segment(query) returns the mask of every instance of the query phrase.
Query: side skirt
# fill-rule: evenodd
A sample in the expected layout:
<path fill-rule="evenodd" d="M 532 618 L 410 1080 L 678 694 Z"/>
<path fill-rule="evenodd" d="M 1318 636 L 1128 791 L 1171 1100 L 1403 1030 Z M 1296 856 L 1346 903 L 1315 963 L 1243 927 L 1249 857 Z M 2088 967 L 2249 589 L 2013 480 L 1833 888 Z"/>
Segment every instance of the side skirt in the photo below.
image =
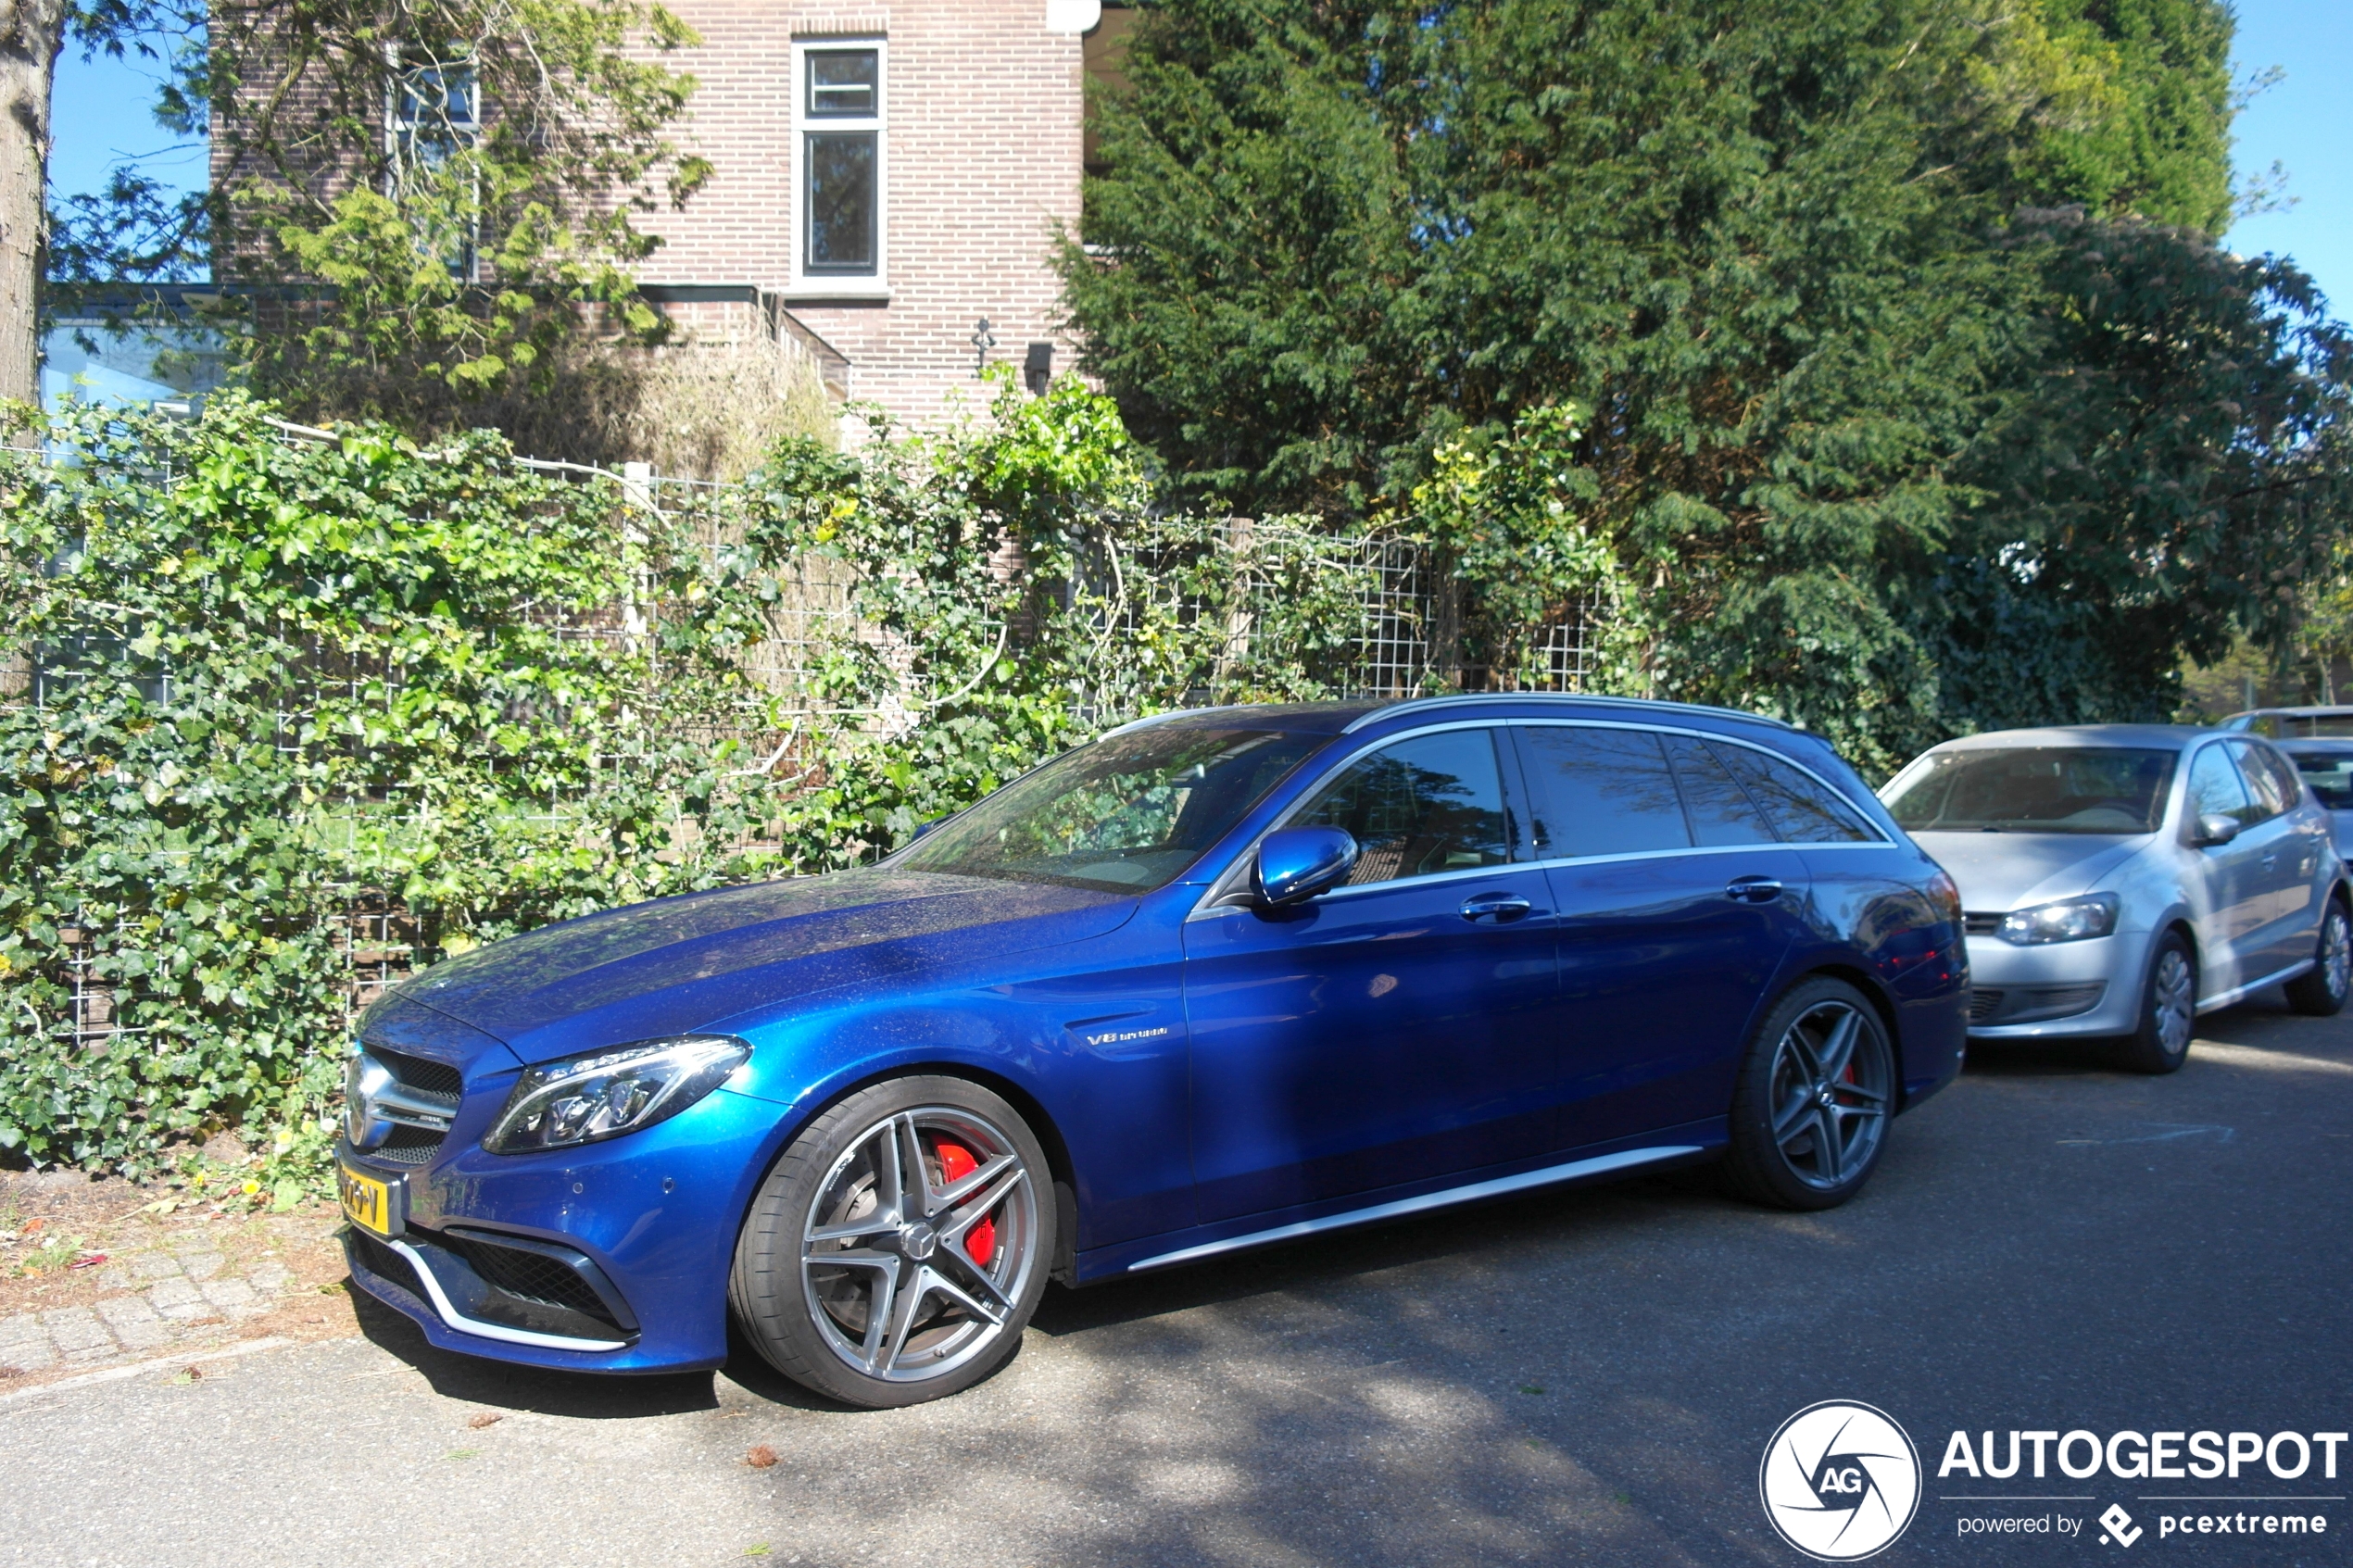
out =
<path fill-rule="evenodd" d="M 1164 1250 L 1151 1250 L 1150 1240 L 1104 1248 L 1103 1252 L 1144 1252 L 1146 1256 L 1123 1263 L 1114 1258 L 1088 1267 L 1088 1259 L 1081 1255 L 1079 1275 L 1091 1279 L 1184 1264 L 1239 1250 L 1561 1184 L 1599 1177 L 1703 1156 L 1724 1141 L 1721 1120 L 1661 1130 L 1667 1139 L 1401 1198 L 1353 1207 L 1281 1224 L 1254 1229 Z M 1186 1233 L 1158 1238 L 1164 1245 Z"/>

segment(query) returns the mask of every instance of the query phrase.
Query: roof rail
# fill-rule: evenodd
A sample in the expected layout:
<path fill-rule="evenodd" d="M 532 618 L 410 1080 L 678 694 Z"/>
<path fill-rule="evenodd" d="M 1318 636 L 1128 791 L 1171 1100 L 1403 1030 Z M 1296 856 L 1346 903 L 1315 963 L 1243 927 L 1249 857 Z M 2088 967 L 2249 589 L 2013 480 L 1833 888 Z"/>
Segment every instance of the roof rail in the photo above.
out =
<path fill-rule="evenodd" d="M 1718 706 L 1671 702 L 1663 700 L 1557 692 L 1528 693 L 1461 693 L 1408 699 L 1380 707 L 1351 721 L 1342 731 L 1344 734 L 1401 714 L 1474 702 L 1522 701 L 1532 702 L 1559 702 L 1632 709 L 1646 711 L 1698 711 L 1755 722 L 1795 733 L 1798 727 L 1780 719 Z"/>

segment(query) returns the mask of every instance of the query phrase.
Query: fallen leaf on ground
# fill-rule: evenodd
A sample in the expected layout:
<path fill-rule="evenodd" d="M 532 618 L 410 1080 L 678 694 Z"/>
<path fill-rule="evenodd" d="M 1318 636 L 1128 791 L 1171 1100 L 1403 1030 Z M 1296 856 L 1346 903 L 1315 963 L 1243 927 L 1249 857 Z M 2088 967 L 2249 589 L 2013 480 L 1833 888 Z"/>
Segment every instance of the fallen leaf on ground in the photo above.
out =
<path fill-rule="evenodd" d="M 190 1365 L 182 1369 L 171 1381 L 176 1385 L 193 1384 L 202 1379 L 205 1374 L 198 1366 Z"/>
<path fill-rule="evenodd" d="M 104 1253 L 88 1253 L 69 1262 L 69 1269 L 85 1269 L 106 1263 L 108 1260 L 108 1255 Z"/>
<path fill-rule="evenodd" d="M 744 1462 L 752 1468 L 764 1469 L 774 1466 L 778 1461 L 778 1456 L 771 1446 L 763 1444 L 755 1446 L 748 1451 Z"/>
<path fill-rule="evenodd" d="M 467 1424 L 470 1428 L 477 1430 L 486 1428 L 499 1422 L 502 1418 L 501 1414 L 491 1412 L 481 1412 L 472 1417 Z"/>
<path fill-rule="evenodd" d="M 448 1451 L 447 1457 L 453 1461 L 470 1460 L 480 1455 L 481 1450 L 474 1449 L 459 1449 Z"/>
<path fill-rule="evenodd" d="M 0 1365 L 0 1380 L 7 1379 L 20 1376 L 24 1374 L 22 1368 L 13 1365 Z"/>
<path fill-rule="evenodd" d="M 753 1544 L 745 1549 L 743 1555 L 747 1557 L 762 1557 L 770 1555 L 771 1549 L 769 1544 L 764 1542 Z"/>

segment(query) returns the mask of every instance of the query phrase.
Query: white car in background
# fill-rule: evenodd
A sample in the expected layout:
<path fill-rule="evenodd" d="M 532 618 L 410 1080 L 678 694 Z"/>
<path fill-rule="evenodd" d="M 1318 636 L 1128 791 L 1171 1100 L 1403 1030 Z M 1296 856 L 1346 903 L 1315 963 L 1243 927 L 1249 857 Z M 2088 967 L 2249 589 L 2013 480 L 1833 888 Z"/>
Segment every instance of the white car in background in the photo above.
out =
<path fill-rule="evenodd" d="M 2280 983 L 2299 1012 L 2335 1014 L 2353 985 L 2353 910 L 2332 816 L 2277 747 L 2244 731 L 2108 724 L 2002 732 L 1950 741 L 1919 756 L 1879 792 L 1895 819 L 1948 871 L 1961 888 L 1972 977 L 1970 1037 L 1981 1040 L 2115 1036 L 2129 1067 L 2171 1073 L 2185 1060 L 2195 1017 Z"/>

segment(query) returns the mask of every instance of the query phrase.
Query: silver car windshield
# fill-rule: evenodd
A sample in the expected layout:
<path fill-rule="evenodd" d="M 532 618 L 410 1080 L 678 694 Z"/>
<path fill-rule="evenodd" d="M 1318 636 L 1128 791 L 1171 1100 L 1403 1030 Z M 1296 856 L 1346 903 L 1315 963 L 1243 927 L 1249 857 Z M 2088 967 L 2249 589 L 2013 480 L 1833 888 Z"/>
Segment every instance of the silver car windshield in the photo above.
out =
<path fill-rule="evenodd" d="M 2178 753 L 2158 749 L 2080 747 L 1971 748 L 1932 755 L 1886 804 L 1900 824 L 1911 832 L 2000 831 L 2044 834 L 2140 834 L 2156 831 L 2161 821 Z"/>
<path fill-rule="evenodd" d="M 2353 809 L 2353 749 L 2341 746 L 2307 748 L 2291 746 L 2285 748 L 2306 786 L 2323 806 L 2333 810 Z"/>
<path fill-rule="evenodd" d="M 1177 878 L 1326 737 L 1271 731 L 1155 727 L 1101 740 L 1073 751 L 997 792 L 920 839 L 893 862 L 903 869 L 1133 892 L 1154 889 Z"/>

